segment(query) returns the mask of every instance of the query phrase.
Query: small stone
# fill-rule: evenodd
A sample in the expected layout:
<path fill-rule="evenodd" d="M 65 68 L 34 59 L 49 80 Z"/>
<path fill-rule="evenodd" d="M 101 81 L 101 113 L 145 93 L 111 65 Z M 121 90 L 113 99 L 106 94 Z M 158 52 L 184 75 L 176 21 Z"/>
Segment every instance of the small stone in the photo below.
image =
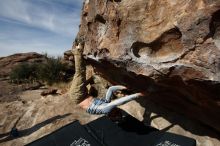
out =
<path fill-rule="evenodd" d="M 41 92 L 41 96 L 45 96 L 50 95 L 57 94 L 57 90 L 59 89 L 49 89 L 45 91 L 43 91 Z"/>
<path fill-rule="evenodd" d="M 56 93 L 60 95 L 62 95 L 64 93 L 60 88 L 59 91 L 58 89 Z"/>
<path fill-rule="evenodd" d="M 196 41 L 197 44 L 200 44 L 204 42 L 204 39 L 202 38 L 198 38 Z"/>
<path fill-rule="evenodd" d="M 209 44 L 213 43 L 213 39 L 212 38 L 208 38 L 205 42 L 205 44 Z"/>

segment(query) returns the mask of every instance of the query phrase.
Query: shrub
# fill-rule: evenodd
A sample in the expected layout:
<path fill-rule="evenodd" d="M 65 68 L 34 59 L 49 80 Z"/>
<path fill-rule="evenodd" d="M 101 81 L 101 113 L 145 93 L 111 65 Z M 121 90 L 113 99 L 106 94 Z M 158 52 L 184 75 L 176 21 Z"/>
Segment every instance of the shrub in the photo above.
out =
<path fill-rule="evenodd" d="M 37 79 L 37 66 L 34 64 L 25 63 L 21 63 L 21 64 L 17 66 L 13 69 L 12 70 L 10 74 L 10 78 L 12 82 L 18 83 L 25 82 L 31 82 Z"/>
<path fill-rule="evenodd" d="M 43 64 L 38 67 L 39 68 L 38 72 L 38 76 L 39 80 L 45 81 L 46 82 L 50 85 L 54 83 L 65 81 L 65 72 L 67 68 L 67 65 L 62 63 L 60 58 L 56 58 L 50 57 L 52 58 L 47 58 L 47 59 L 46 63 Z"/>
<path fill-rule="evenodd" d="M 34 63 L 30 64 L 26 63 L 23 63 L 14 68 L 11 73 L 10 76 L 11 81 L 16 82 L 14 83 L 30 82 L 37 81 L 35 80 L 48 83 L 47 84 L 51 85 L 54 83 L 62 82 L 67 81 L 69 80 L 73 73 L 72 69 L 66 64 L 62 63 L 61 58 L 47 57 L 45 62 L 43 63 Z"/>

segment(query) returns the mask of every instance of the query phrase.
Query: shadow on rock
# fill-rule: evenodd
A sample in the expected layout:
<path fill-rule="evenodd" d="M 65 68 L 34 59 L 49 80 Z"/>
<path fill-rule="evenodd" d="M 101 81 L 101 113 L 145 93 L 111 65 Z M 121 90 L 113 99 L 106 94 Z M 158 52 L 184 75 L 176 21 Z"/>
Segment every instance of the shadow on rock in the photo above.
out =
<path fill-rule="evenodd" d="M 135 92 L 147 92 L 151 95 L 144 97 L 142 101 L 139 101 L 140 105 L 146 109 L 145 117 L 146 125 L 150 125 L 152 120 L 159 117 L 150 118 L 151 113 L 155 113 L 175 125 L 175 124 L 180 126 L 187 131 L 189 131 L 194 134 L 202 136 L 208 136 L 219 139 L 219 130 L 220 132 L 219 118 L 220 112 L 218 103 L 220 99 L 219 98 L 219 89 L 220 85 L 213 82 L 193 80 L 189 80 L 185 81 L 181 76 L 171 76 L 163 74 L 156 80 L 151 79 L 150 77 L 135 73 L 127 70 L 126 62 L 115 60 L 107 59 L 97 61 L 92 59 L 88 58 L 87 63 L 91 64 L 95 67 L 95 71 L 97 72 L 104 78 L 113 84 L 119 84 L 124 85 L 131 89 Z M 139 64 L 135 64 L 133 63 L 135 67 L 139 68 L 144 67 Z M 168 125 L 168 127 L 163 130 L 170 129 Z M 154 103 L 154 106 L 148 105 Z"/>
<path fill-rule="evenodd" d="M 144 117 L 143 123 L 144 121 L 145 125 L 151 125 L 152 123 L 153 122 L 157 124 L 162 127 L 161 125 L 164 124 L 170 123 L 170 125 L 160 130 L 166 132 L 168 132 L 172 127 L 173 128 L 172 131 L 175 131 L 175 128 L 174 126 L 177 125 L 184 129 L 186 131 L 188 131 L 193 134 L 201 136 L 211 136 L 209 137 L 220 139 L 218 131 L 217 131 L 210 127 L 201 123 L 201 122 L 194 120 L 188 118 L 183 115 L 170 110 L 153 102 L 149 100 L 142 99 L 138 99 L 137 102 L 141 104 L 141 106 L 146 107 L 146 109 L 143 117 Z M 162 118 L 168 122 L 164 123 L 159 118 Z M 150 116 L 151 113 L 155 113 L 157 115 Z M 159 120 L 157 121 L 156 121 L 158 117 Z"/>

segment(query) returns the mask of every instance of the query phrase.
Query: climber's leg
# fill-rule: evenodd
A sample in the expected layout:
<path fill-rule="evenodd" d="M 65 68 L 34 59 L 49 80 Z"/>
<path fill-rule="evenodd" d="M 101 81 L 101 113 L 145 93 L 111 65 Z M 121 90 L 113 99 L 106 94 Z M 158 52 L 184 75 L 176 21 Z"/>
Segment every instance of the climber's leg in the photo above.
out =
<path fill-rule="evenodd" d="M 80 45 L 72 51 L 74 55 L 75 65 L 75 71 L 74 78 L 73 78 L 69 92 L 69 94 L 72 100 L 77 104 L 79 103 L 86 98 L 87 93 L 86 84 L 86 67 L 83 58 L 82 54 L 83 52 L 83 47 L 84 46 Z"/>

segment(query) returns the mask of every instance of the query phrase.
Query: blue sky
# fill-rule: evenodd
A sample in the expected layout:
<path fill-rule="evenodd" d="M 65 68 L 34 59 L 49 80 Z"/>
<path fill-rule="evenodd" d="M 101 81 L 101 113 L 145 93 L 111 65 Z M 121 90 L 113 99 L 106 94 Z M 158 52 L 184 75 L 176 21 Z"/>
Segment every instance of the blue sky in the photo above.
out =
<path fill-rule="evenodd" d="M 54 56 L 62 56 L 63 52 L 71 48 L 74 39 L 78 31 L 80 22 L 80 17 L 83 0 L 0 0 L 0 56 L 5 56 L 16 53 L 26 52 L 30 52 L 47 53 Z"/>

